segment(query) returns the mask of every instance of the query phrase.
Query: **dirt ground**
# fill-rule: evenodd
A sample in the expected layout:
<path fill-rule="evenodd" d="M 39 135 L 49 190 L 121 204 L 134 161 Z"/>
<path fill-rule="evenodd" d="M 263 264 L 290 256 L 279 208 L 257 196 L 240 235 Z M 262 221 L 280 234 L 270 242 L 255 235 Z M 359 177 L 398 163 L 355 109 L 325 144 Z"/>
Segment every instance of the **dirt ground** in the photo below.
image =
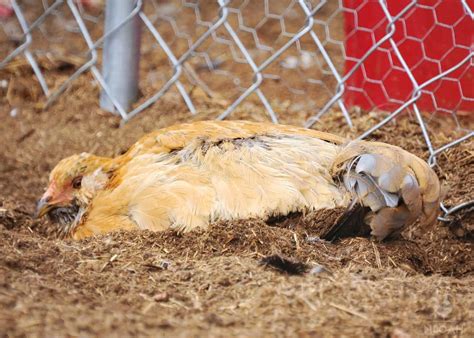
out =
<path fill-rule="evenodd" d="M 99 109 L 97 103 L 99 89 L 89 73 L 80 77 L 56 103 L 46 109 L 33 74 L 25 66 L 0 71 L 0 80 L 8 79 L 9 87 L 0 90 L 0 336 L 222 336 L 371 336 L 382 337 L 455 336 L 474 337 L 474 262 L 473 245 L 474 215 L 472 209 L 464 211 L 449 224 L 439 222 L 428 228 L 416 225 L 405 231 L 401 238 L 381 243 L 365 238 L 349 238 L 330 243 L 316 239 L 317 229 L 332 222 L 338 213 L 324 212 L 309 215 L 304 219 L 287 222 L 286 226 L 272 226 L 260 220 L 253 220 L 213 224 L 209 230 L 181 235 L 171 232 L 120 232 L 78 241 L 58 239 L 55 235 L 55 226 L 46 220 L 33 219 L 35 203 L 45 188 L 50 171 L 61 158 L 83 151 L 110 156 L 122 153 L 142 135 L 155 129 L 181 122 L 214 118 L 221 113 L 228 102 L 221 98 L 211 99 L 198 90 L 190 90 L 200 114 L 191 117 L 177 92 L 172 90 L 148 110 L 121 127 L 119 118 Z M 435 168 L 447 189 L 445 202 L 448 207 L 474 197 L 474 141 L 470 140 L 442 153 Z M 371 138 L 401 146 L 425 159 L 427 152 L 420 130 L 413 118 L 406 116 L 374 133 Z M 347 127 L 340 113 L 332 111 L 317 128 L 350 137 L 359 134 L 380 119 L 381 114 L 352 111 L 355 126 L 352 130 Z M 282 122 L 300 125 L 313 111 L 296 108 L 290 97 L 278 92 L 272 103 Z M 262 259 L 275 253 L 306 265 L 308 271 L 300 275 L 289 275 L 262 264 Z M 435 119 L 428 124 L 435 146 L 443 145 L 459 135 L 450 119 Z M 252 96 L 230 117 L 235 119 L 268 120 L 268 115 Z M 42 64 L 48 71 L 48 83 L 53 87 L 68 77 L 70 69 L 60 64 Z M 151 85 L 140 88 L 145 97 L 157 89 Z M 474 129 L 473 119 L 461 121 L 464 127 Z M 162 59 L 141 67 L 158 67 Z"/>

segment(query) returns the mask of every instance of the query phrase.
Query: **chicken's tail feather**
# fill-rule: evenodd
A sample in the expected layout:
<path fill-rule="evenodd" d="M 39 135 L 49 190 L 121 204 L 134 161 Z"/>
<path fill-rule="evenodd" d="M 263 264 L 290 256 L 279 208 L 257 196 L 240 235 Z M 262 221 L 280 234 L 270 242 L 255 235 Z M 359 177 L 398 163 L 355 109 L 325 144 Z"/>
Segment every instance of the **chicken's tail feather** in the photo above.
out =
<path fill-rule="evenodd" d="M 358 236 L 368 236 L 370 233 L 370 227 L 365 223 L 365 219 L 366 215 L 370 212 L 370 209 L 361 205 L 355 198 L 350 205 L 342 215 L 342 216 L 338 218 L 334 225 L 324 234 L 321 235 L 321 238 L 330 241 L 340 238 Z"/>
<path fill-rule="evenodd" d="M 440 184 L 436 175 L 427 163 L 400 148 L 381 143 L 371 142 L 354 141 L 344 147 L 334 163 L 333 170 L 334 174 L 341 178 L 346 188 L 357 202 L 371 210 L 365 216 L 364 222 L 370 225 L 372 235 L 381 240 L 392 234 L 399 232 L 406 226 L 414 222 L 421 216 L 426 223 L 432 223 L 436 218 L 440 195 Z"/>

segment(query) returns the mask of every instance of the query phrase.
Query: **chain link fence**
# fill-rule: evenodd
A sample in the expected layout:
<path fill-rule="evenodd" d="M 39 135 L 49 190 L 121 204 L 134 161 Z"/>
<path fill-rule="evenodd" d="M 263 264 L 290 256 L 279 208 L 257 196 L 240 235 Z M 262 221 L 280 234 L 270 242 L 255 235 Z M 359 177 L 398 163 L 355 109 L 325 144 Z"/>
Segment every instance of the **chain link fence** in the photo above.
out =
<path fill-rule="evenodd" d="M 309 112 L 305 127 L 313 127 L 326 114 L 342 114 L 347 124 L 352 127 L 354 113 L 375 111 L 386 116 L 359 136 L 365 138 L 406 111 L 415 117 L 430 155 L 427 161 L 434 166 L 441 153 L 472 137 L 474 133 L 464 121 L 463 115 L 472 115 L 474 108 L 474 53 L 472 42 L 474 31 L 474 15 L 472 5 L 466 0 L 428 0 L 424 1 L 394 0 L 233 0 L 203 1 L 193 0 L 135 0 L 123 19 L 104 29 L 104 20 L 110 8 L 124 2 L 120 0 L 108 1 L 106 10 L 105 0 L 0 0 L 0 70 L 22 66 L 31 67 L 46 98 L 46 108 L 64 93 L 78 77 L 87 72 L 91 73 L 110 107 L 126 121 L 146 110 L 170 90 L 176 90 L 192 115 L 197 113 L 189 88 L 198 88 L 208 96 L 219 99 L 225 106 L 218 118 L 224 120 L 249 98 L 262 105 L 273 122 L 280 120 L 275 108 L 284 98 L 289 103 L 287 109 Z M 135 105 L 123 100 L 114 88 L 102 62 L 104 43 L 115 35 L 131 32 L 141 35 L 140 72 L 138 87 L 142 88 L 143 96 Z M 440 115 L 455 122 L 457 137 L 445 143 L 434 146 L 427 122 Z M 440 219 L 448 222 L 451 215 L 463 208 L 471 208 L 474 203 L 467 195 L 466 200 L 456 205 L 440 205 L 445 214 Z M 64 77 L 50 79 L 47 65 L 59 63 L 67 66 Z M 124 78 L 125 82 L 133 86 L 134 78 Z"/>

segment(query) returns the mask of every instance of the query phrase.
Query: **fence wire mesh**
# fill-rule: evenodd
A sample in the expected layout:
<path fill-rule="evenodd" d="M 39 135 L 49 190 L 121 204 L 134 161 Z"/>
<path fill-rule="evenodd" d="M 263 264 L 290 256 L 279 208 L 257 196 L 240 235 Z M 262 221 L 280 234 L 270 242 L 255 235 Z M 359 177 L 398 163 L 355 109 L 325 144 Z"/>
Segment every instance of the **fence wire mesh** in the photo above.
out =
<path fill-rule="evenodd" d="M 53 104 L 79 76 L 89 71 L 125 121 L 144 111 L 171 89 L 177 91 L 192 115 L 198 112 L 189 89 L 197 87 L 209 96 L 223 99 L 225 106 L 218 118 L 224 120 L 250 97 L 262 105 L 273 122 L 280 120 L 275 108 L 283 97 L 288 98 L 287 109 L 309 112 L 304 126 L 312 127 L 328 114 L 341 114 L 351 127 L 353 115 L 373 111 L 386 117 L 368 128 L 359 138 L 366 138 L 402 113 L 411 114 L 417 122 L 429 152 L 428 162 L 433 166 L 441 153 L 472 137 L 474 133 L 462 118 L 474 111 L 474 52 L 472 42 L 474 31 L 474 16 L 472 4 L 463 0 L 390 1 L 384 0 L 258 0 L 211 1 L 171 0 L 136 0 L 134 9 L 125 20 L 106 34 L 103 29 L 105 0 L 0 0 L 0 70 L 27 64 L 33 71 L 46 98 L 46 106 Z M 100 70 L 103 42 L 132 20 L 139 20 L 142 27 L 141 72 L 140 86 L 144 97 L 130 109 L 121 105 L 108 86 Z M 433 142 L 428 123 L 438 116 L 454 121 L 456 136 L 445 143 Z M 457 210 L 473 207 L 472 196 L 465 196 L 465 200 L 449 205 L 440 204 L 444 214 L 440 219 L 447 222 Z M 50 79 L 48 70 L 59 64 L 66 69 L 62 78 Z M 9 84 L 2 79 L 1 86 L 5 87 Z"/>

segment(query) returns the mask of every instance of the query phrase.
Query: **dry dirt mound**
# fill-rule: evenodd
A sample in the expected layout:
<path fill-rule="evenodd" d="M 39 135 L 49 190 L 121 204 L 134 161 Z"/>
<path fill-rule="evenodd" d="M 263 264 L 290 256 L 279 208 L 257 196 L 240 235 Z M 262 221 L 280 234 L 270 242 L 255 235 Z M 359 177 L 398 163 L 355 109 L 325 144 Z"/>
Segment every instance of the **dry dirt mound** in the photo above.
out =
<path fill-rule="evenodd" d="M 179 235 L 173 232 L 156 233 L 143 231 L 114 233 L 77 242 L 57 239 L 38 230 L 47 225 L 33 220 L 13 203 L 4 201 L 0 218 L 0 305 L 0 326 L 6 335 L 138 335 L 151 334 L 174 335 L 197 335 L 210 334 L 220 336 L 232 334 L 241 336 L 268 334 L 349 334 L 400 335 L 404 333 L 467 333 L 472 304 L 468 296 L 472 292 L 473 276 L 472 243 L 454 238 L 446 229 L 437 228 L 426 237 L 413 240 L 401 239 L 381 244 L 365 238 L 350 238 L 331 243 L 320 240 L 310 232 L 294 223 L 284 227 L 276 227 L 257 220 L 215 224 L 207 231 Z M 312 270 L 299 276 L 289 276 L 260 264 L 263 257 L 278 254 L 306 264 Z M 314 215 L 304 221 L 317 225 L 322 218 Z"/>

